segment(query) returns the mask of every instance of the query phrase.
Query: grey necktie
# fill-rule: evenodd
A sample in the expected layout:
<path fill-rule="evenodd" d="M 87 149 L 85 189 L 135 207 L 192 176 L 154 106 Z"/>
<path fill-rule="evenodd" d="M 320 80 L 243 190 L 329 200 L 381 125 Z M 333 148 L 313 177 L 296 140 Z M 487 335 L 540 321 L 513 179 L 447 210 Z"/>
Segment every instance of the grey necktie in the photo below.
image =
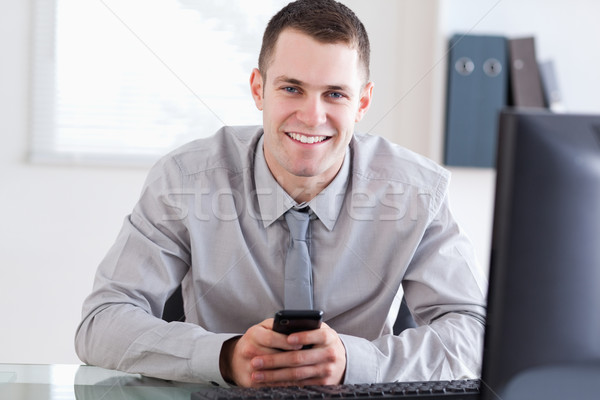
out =
<path fill-rule="evenodd" d="M 286 259 L 285 268 L 284 307 L 287 309 L 313 309 L 312 280 L 312 271 L 310 258 L 306 238 L 309 222 L 309 213 L 290 209 L 285 215 L 285 218 L 289 228 L 291 237 Z"/>

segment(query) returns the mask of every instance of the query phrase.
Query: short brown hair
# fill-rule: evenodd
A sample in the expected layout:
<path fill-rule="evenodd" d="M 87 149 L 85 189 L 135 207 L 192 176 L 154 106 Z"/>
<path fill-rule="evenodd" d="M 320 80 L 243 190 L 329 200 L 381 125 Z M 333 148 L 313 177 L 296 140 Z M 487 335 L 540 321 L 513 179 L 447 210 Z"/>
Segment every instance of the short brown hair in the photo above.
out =
<path fill-rule="evenodd" d="M 359 61 L 364 68 L 365 82 L 369 80 L 370 70 L 370 46 L 368 36 L 365 28 L 354 12 L 344 5 L 334 0 L 299 0 L 288 4 L 271 19 L 266 28 L 263 37 L 262 45 L 259 57 L 259 69 L 264 79 L 268 65 L 271 61 L 276 43 L 280 34 L 284 29 L 291 28 L 308 35 L 322 43 L 343 43 L 356 48 L 359 56 Z"/>

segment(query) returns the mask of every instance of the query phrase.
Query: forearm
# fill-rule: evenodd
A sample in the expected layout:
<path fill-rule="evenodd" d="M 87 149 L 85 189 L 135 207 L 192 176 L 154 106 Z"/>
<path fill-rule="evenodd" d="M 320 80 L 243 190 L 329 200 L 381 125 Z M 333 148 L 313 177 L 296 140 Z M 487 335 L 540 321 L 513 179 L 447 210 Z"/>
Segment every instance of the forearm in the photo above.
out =
<path fill-rule="evenodd" d="M 387 335 L 373 341 L 346 335 L 340 335 L 346 348 L 347 360 L 345 383 L 369 382 L 437 380 L 471 378 L 480 376 L 484 326 L 481 318 L 455 313 L 450 313 L 427 325 L 414 329 L 407 329 L 397 336 Z"/>
<path fill-rule="evenodd" d="M 83 321 L 78 329 L 75 340 L 76 350 L 81 360 L 89 364 L 163 379 L 192 382 L 204 382 L 213 381 L 219 383 L 225 383 L 219 371 L 219 355 L 223 342 L 236 335 L 210 333 L 196 325 L 178 322 L 168 323 L 150 315 L 141 308 L 128 304 L 112 304 L 89 314 Z"/>

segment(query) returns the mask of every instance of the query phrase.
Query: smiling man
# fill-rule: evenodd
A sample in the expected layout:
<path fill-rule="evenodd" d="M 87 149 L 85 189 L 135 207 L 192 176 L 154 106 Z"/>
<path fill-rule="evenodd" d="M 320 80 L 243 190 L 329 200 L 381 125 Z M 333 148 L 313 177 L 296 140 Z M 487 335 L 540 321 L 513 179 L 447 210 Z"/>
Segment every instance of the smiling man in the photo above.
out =
<path fill-rule="evenodd" d="M 360 62 L 356 43 L 335 42 L 331 43 L 322 43 L 297 29 L 288 27 L 280 33 L 268 61 L 263 60 L 262 72 L 256 68 L 251 74 L 251 88 L 257 107 L 263 111 L 264 129 L 264 146 L 265 158 L 271 172 L 281 186 L 299 202 L 308 201 L 328 185 L 340 169 L 347 149 L 354 132 L 354 124 L 362 118 L 370 105 L 373 86 L 373 82 L 367 82 L 364 64 Z"/>
<path fill-rule="evenodd" d="M 250 85 L 255 104 L 263 113 L 263 127 L 224 127 L 213 137 L 192 142 L 164 157 L 151 171 L 137 205 L 125 221 L 118 239 L 98 268 L 92 293 L 84 303 L 82 321 L 76 334 L 76 349 L 83 362 L 177 381 L 211 381 L 217 384 L 233 383 L 241 386 L 326 384 L 410 380 L 454 379 L 479 376 L 484 320 L 485 285 L 468 240 L 462 235 L 447 206 L 448 172 L 431 161 L 376 136 L 355 134 L 354 125 L 364 117 L 371 103 L 373 85 L 369 80 L 369 41 L 363 25 L 348 7 L 331 0 L 300 0 L 289 4 L 273 17 L 265 30 L 258 68 L 251 72 Z M 320 329 L 285 335 L 273 331 L 273 314 L 282 308 L 295 308 L 289 296 L 302 281 L 302 301 L 324 311 L 324 322 Z M 160 319 L 167 299 L 181 284 L 184 292 L 185 322 L 166 322 Z M 309 275 L 298 282 L 288 277 L 289 252 L 297 240 L 305 243 L 304 263 Z M 403 295 L 418 326 L 395 334 L 393 328 Z M 303 219 L 305 232 L 298 238 L 292 232 L 293 218 Z"/>

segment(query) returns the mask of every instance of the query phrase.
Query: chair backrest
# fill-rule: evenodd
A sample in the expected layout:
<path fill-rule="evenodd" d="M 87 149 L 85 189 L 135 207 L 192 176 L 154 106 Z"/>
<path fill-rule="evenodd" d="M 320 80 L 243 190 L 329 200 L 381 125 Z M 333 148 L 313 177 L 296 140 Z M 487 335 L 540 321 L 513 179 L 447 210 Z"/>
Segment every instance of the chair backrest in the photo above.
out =
<path fill-rule="evenodd" d="M 406 303 L 405 298 L 403 298 L 400 307 L 396 320 L 393 327 L 393 331 L 394 335 L 398 335 L 400 333 L 404 330 L 410 328 L 415 328 L 416 324 L 410 312 Z"/>
<path fill-rule="evenodd" d="M 170 297 L 166 301 L 162 316 L 162 319 L 168 322 L 176 321 L 183 322 L 185 321 L 185 315 L 183 303 L 182 291 L 181 284 Z M 416 324 L 407 306 L 405 299 L 403 297 L 401 304 L 393 329 L 394 334 L 397 335 L 405 329 L 416 327 Z"/>
<path fill-rule="evenodd" d="M 162 316 L 162 319 L 168 322 L 176 321 L 183 322 L 185 321 L 185 315 L 183 301 L 182 293 L 182 289 L 181 284 L 170 297 L 166 301 Z"/>

